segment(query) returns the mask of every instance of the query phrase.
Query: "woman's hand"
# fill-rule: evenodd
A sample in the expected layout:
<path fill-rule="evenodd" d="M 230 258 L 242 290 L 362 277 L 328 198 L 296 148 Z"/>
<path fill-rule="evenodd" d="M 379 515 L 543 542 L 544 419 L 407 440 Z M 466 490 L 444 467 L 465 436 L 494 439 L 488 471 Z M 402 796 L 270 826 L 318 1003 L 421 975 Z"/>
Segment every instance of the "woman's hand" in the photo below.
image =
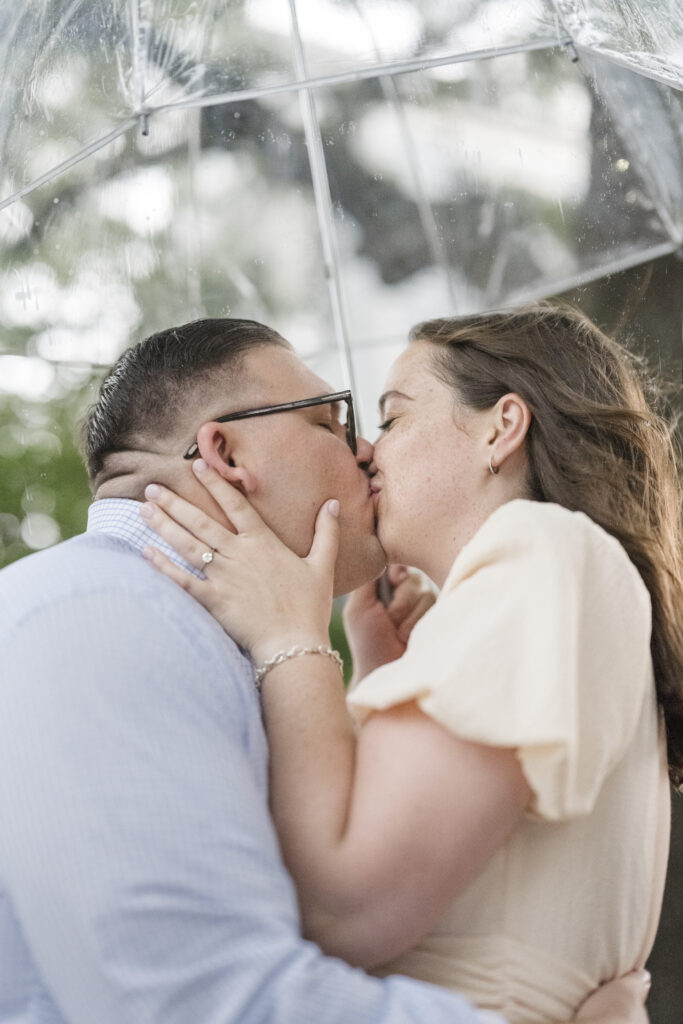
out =
<path fill-rule="evenodd" d="M 644 1005 L 650 988 L 651 978 L 646 970 L 640 969 L 603 985 L 582 1004 L 575 1018 L 578 1021 L 594 1024 L 647 1024 L 649 1018 Z"/>
<path fill-rule="evenodd" d="M 145 495 L 153 500 L 142 506 L 141 515 L 188 563 L 204 570 L 207 578 L 203 580 L 185 572 L 157 549 L 147 548 L 143 554 L 153 565 L 198 600 L 239 644 L 249 650 L 254 660 L 259 663 L 278 651 L 296 645 L 328 644 L 334 567 L 338 548 L 338 501 L 327 501 L 319 512 L 312 546 L 307 557 L 301 559 L 282 543 L 240 492 L 199 459 L 193 466 L 198 480 L 205 486 L 234 527 L 234 533 L 167 488 L 150 484 Z M 201 558 L 208 551 L 213 556 L 208 564 Z"/>
<path fill-rule="evenodd" d="M 405 651 L 411 631 L 417 622 L 434 603 L 436 598 L 433 592 L 420 574 L 401 565 L 391 565 L 387 571 L 388 580 L 393 589 L 390 602 L 385 606 L 378 597 L 375 582 L 363 585 L 351 594 L 344 608 L 343 617 L 344 625 L 352 655 L 354 668 L 351 688 L 371 671 L 400 657 Z"/>

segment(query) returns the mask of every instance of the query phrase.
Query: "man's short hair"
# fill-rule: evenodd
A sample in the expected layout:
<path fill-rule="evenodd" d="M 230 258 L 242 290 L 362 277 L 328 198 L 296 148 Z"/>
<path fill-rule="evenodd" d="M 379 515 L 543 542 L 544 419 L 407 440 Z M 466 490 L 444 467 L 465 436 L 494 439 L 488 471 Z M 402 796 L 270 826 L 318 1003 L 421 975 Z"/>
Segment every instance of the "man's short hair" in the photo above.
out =
<path fill-rule="evenodd" d="M 82 447 L 89 476 L 92 482 L 102 470 L 109 453 L 142 448 L 144 439 L 161 440 L 175 429 L 178 420 L 199 386 L 209 387 L 215 369 L 232 369 L 238 376 L 243 355 L 254 346 L 268 344 L 291 348 L 288 342 L 273 329 L 252 320 L 219 318 L 198 320 L 153 334 L 125 351 L 115 363 L 101 385 L 98 399 L 85 418 L 82 429 Z"/>

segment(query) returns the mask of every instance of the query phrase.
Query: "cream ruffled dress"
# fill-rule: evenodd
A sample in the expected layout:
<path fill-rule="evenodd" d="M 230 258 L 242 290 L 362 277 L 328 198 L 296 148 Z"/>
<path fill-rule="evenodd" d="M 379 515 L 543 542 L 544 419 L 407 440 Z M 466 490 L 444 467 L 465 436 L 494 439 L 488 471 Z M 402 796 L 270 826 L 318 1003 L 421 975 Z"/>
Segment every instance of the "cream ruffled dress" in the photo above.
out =
<path fill-rule="evenodd" d="M 440 923 L 417 946 L 375 973 L 401 973 L 457 990 L 483 1008 L 501 1013 L 511 1024 L 569 1019 L 585 996 L 601 982 L 643 964 L 653 942 L 661 905 L 669 839 L 670 803 L 664 733 L 656 703 L 650 647 L 651 608 L 647 589 L 620 544 L 583 514 L 554 505 L 516 499 L 497 510 L 458 555 L 436 603 L 415 628 L 403 658 L 368 675 L 349 696 L 350 709 L 362 720 L 372 711 L 415 699 L 423 711 L 458 736 L 477 743 L 515 748 L 533 796 L 525 818 L 463 895 L 445 909 Z"/>

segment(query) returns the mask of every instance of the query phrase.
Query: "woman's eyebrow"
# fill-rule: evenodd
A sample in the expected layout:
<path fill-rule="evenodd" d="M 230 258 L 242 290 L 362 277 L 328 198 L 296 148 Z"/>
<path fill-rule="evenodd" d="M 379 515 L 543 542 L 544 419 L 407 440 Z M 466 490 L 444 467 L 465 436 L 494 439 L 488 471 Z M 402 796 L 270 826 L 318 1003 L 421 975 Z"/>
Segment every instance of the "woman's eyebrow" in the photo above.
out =
<path fill-rule="evenodd" d="M 378 404 L 380 415 L 384 416 L 384 408 L 387 402 L 391 399 L 404 399 L 408 401 L 413 401 L 414 399 L 410 396 L 397 390 L 389 390 L 381 395 Z"/>

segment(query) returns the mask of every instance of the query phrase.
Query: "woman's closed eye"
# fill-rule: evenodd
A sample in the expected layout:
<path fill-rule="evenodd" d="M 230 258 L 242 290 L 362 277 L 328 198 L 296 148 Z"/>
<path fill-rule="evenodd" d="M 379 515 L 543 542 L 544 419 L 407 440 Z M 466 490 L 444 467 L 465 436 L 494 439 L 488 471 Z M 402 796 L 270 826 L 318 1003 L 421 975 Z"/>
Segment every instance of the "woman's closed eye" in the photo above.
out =
<path fill-rule="evenodd" d="M 379 424 L 378 429 L 382 432 L 387 432 L 395 421 L 396 417 L 390 417 L 385 420 Z"/>

